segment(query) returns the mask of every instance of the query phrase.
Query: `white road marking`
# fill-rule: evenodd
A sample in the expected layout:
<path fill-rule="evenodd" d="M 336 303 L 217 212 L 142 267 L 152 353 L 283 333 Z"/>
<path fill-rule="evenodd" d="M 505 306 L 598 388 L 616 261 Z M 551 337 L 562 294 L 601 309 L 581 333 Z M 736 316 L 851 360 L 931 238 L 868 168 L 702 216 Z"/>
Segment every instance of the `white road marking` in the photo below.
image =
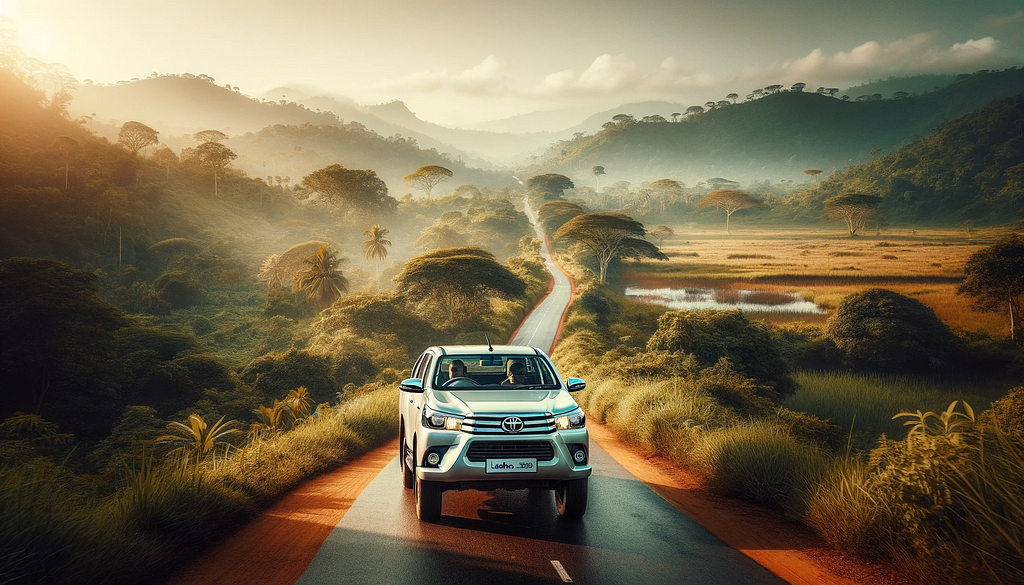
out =
<path fill-rule="evenodd" d="M 572 583 L 572 580 L 564 568 L 558 560 L 550 560 L 551 563 L 554 567 L 557 572 L 564 583 Z"/>

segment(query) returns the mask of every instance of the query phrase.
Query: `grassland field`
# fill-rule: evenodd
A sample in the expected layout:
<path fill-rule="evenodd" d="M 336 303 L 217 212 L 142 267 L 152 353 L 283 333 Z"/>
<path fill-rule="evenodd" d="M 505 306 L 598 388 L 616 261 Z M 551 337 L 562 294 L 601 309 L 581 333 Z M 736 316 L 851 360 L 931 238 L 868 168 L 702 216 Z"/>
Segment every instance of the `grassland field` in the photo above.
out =
<path fill-rule="evenodd" d="M 796 292 L 827 310 L 834 309 L 846 295 L 868 288 L 885 288 L 917 299 L 930 308 L 950 327 L 967 331 L 982 331 L 996 337 L 1008 336 L 1008 322 L 1003 314 L 972 310 L 971 299 L 956 294 L 956 288 L 963 275 L 963 267 L 970 255 L 1009 233 L 1005 228 L 974 229 L 969 237 L 964 229 L 890 229 L 852 237 L 840 229 L 798 227 L 770 229 L 734 228 L 732 234 L 725 234 L 724 230 L 671 225 L 677 234 L 665 240 L 662 249 L 669 261 L 625 262 L 621 275 L 624 284 L 652 288 L 679 288 L 692 286 L 756 290 L 768 292 Z M 773 322 L 824 322 L 829 315 L 806 315 L 782 313 L 749 315 Z"/>

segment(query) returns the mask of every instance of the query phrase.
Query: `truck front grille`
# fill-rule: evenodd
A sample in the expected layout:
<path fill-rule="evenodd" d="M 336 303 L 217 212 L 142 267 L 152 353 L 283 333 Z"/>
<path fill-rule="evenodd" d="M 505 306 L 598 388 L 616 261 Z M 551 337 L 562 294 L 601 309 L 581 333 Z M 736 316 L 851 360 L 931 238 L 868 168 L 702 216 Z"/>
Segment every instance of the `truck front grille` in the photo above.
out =
<path fill-rule="evenodd" d="M 471 443 L 465 456 L 472 462 L 483 462 L 488 459 L 509 458 L 534 458 L 540 461 L 551 461 L 554 457 L 554 449 L 550 441 L 498 441 L 478 440 Z"/>
<path fill-rule="evenodd" d="M 521 435 L 540 434 L 548 434 L 556 431 L 555 417 L 546 414 L 538 415 L 527 415 L 505 414 L 503 415 L 471 415 L 466 417 L 463 422 L 462 431 L 474 434 L 507 434 L 501 427 L 502 421 L 511 416 L 516 416 L 524 422 L 523 430 L 515 434 Z"/>

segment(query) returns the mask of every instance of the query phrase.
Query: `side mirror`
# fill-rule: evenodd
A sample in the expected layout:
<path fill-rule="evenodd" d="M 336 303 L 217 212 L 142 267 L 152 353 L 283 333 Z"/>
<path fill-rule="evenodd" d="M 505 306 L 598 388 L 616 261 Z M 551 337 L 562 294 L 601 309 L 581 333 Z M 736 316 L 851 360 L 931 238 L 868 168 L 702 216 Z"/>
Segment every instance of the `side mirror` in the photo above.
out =
<path fill-rule="evenodd" d="M 423 383 L 421 379 L 415 378 L 404 379 L 400 384 L 400 390 L 406 392 L 420 393 L 424 392 Z"/>
<path fill-rule="evenodd" d="M 582 379 L 570 377 L 567 381 L 567 388 L 569 392 L 574 392 L 584 390 L 586 387 L 586 382 Z"/>

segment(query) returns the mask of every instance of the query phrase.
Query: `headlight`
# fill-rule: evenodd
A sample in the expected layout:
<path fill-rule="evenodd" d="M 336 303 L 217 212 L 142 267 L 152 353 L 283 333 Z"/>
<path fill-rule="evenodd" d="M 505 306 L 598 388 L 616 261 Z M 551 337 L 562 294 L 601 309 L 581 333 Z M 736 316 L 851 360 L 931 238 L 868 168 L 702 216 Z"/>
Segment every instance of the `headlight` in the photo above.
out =
<path fill-rule="evenodd" d="M 560 430 L 581 428 L 585 427 L 585 415 L 581 408 L 576 408 L 576 409 L 565 414 L 556 417 L 555 420 L 556 428 Z"/>
<path fill-rule="evenodd" d="M 464 417 L 459 415 L 441 412 L 433 409 L 428 406 L 424 406 L 422 416 L 422 422 L 425 427 L 440 430 L 447 430 L 460 431 Z"/>

